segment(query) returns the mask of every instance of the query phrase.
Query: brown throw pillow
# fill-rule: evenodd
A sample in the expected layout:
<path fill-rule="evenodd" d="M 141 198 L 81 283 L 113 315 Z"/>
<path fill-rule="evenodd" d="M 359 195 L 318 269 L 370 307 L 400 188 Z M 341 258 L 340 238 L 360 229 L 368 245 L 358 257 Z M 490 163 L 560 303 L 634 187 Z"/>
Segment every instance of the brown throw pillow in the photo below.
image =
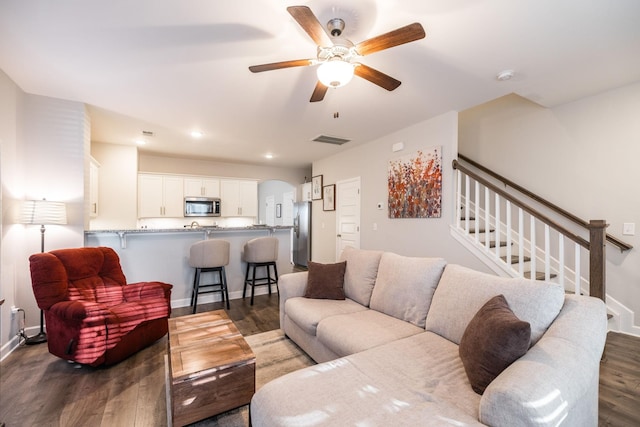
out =
<path fill-rule="evenodd" d="M 476 393 L 483 394 L 487 386 L 508 366 L 527 352 L 530 344 L 531 330 L 530 324 L 517 318 L 510 308 L 504 296 L 500 294 L 490 299 L 475 315 L 468 325 L 462 337 L 459 347 L 459 354 L 472 387 Z"/>
<path fill-rule="evenodd" d="M 333 264 L 323 264 L 312 262 L 308 262 L 308 274 L 307 285 L 304 296 L 305 298 L 345 300 L 344 285 L 344 277 L 346 266 L 346 261 Z"/>

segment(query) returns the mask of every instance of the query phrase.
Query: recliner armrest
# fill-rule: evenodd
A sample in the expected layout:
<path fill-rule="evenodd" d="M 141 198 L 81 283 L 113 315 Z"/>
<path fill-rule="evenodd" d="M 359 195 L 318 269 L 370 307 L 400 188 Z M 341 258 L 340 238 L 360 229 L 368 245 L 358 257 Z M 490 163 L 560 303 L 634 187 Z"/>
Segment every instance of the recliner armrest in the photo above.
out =
<path fill-rule="evenodd" d="M 83 320 L 89 318 L 96 318 L 101 319 L 107 316 L 110 312 L 104 305 L 92 302 L 77 300 L 72 301 L 64 301 L 53 304 L 48 311 L 57 317 L 64 320 Z"/>

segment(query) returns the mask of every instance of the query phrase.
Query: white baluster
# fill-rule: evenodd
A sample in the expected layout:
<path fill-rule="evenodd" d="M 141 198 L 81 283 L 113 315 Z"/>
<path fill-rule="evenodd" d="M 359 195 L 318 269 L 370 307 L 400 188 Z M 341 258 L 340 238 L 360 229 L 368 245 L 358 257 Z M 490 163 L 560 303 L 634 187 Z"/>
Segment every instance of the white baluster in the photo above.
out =
<path fill-rule="evenodd" d="M 559 272 L 559 282 L 564 288 L 565 282 L 565 267 L 564 238 L 564 234 L 558 232 L 559 236 L 558 248 L 559 250 L 558 262 Z"/>
<path fill-rule="evenodd" d="M 487 251 L 489 251 L 490 231 L 490 211 L 491 213 L 490 204 L 490 192 L 487 186 L 484 190 L 485 196 L 485 234 L 485 247 Z"/>
<path fill-rule="evenodd" d="M 550 280 L 550 229 L 549 225 L 545 224 L 545 235 L 544 252 L 545 274 L 545 280 Z"/>
<path fill-rule="evenodd" d="M 480 183 L 476 180 L 474 189 L 475 193 L 474 198 L 474 215 L 475 221 L 474 219 L 475 238 L 476 242 L 479 242 L 479 234 L 480 236 L 479 228 L 480 220 L 479 209 Z"/>
<path fill-rule="evenodd" d="M 536 237 L 536 220 L 534 216 L 531 216 L 530 221 L 530 254 L 531 262 L 530 266 L 531 270 L 531 275 L 532 273 L 531 279 L 533 279 L 536 271 L 537 258 Z"/>
<path fill-rule="evenodd" d="M 520 277 L 523 277 L 524 271 L 524 212 L 522 208 L 518 208 L 518 220 L 519 228 L 518 245 L 518 249 L 519 267 L 518 269 Z"/>
<path fill-rule="evenodd" d="M 581 293 L 581 247 L 577 242 L 573 245 L 575 246 L 574 250 L 575 254 L 575 272 L 574 291 L 577 296 Z"/>
<path fill-rule="evenodd" d="M 511 265 L 512 249 L 511 245 L 512 241 L 512 215 L 511 202 L 507 200 L 505 210 L 506 208 L 506 259 L 507 265 Z"/>
<path fill-rule="evenodd" d="M 468 234 L 469 230 L 469 216 L 470 212 L 469 207 L 469 202 L 470 184 L 470 180 L 469 176 L 465 175 L 465 225 L 464 230 L 465 228 L 465 233 Z"/>
<path fill-rule="evenodd" d="M 495 195 L 496 222 L 496 226 L 495 239 L 496 240 L 495 251 L 496 257 L 499 258 L 500 256 L 500 251 L 499 244 L 497 244 L 500 238 L 501 229 L 500 224 L 501 219 L 500 216 L 501 209 L 500 208 L 500 203 L 501 203 L 499 194 L 497 192 Z"/>

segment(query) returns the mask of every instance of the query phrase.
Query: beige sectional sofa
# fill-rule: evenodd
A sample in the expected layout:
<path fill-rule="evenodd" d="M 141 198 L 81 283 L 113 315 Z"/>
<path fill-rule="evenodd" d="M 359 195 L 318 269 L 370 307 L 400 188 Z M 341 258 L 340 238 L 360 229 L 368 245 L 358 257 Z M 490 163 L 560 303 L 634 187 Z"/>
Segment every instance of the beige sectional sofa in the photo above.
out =
<path fill-rule="evenodd" d="M 250 409 L 252 426 L 408 426 L 441 425 L 446 426 L 479 425 L 504 426 L 597 426 L 599 363 L 606 337 L 606 309 L 601 300 L 585 296 L 565 295 L 561 286 L 552 283 L 499 277 L 482 273 L 457 265 L 448 265 L 442 258 L 413 258 L 385 252 L 346 248 L 341 257 L 346 262 L 343 285 L 345 299 L 304 298 L 310 276 L 316 271 L 287 274 L 280 278 L 280 323 L 284 333 L 320 364 L 281 377 L 263 386 L 254 396 Z M 480 394 L 473 390 L 470 380 L 484 362 L 482 358 L 493 338 L 476 334 L 491 323 L 479 315 L 494 314 L 486 302 L 502 295 L 519 326 L 528 326 L 524 354 L 495 377 Z"/>

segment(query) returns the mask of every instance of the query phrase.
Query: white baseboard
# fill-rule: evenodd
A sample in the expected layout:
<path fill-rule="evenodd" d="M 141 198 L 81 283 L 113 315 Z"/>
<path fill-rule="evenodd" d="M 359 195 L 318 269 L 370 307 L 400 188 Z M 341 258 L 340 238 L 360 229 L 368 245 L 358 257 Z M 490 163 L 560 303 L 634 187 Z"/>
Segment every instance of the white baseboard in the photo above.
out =
<path fill-rule="evenodd" d="M 8 356 L 18 347 L 20 342 L 20 338 L 16 334 L 13 338 L 6 343 L 0 349 L 0 362 L 4 360 Z M 39 325 L 33 326 L 25 329 L 25 334 L 28 336 L 37 335 L 40 331 L 40 327 Z"/>
<path fill-rule="evenodd" d="M 198 304 L 202 304 L 216 302 L 221 302 L 221 296 L 218 292 L 214 294 L 205 294 L 198 297 Z M 171 306 L 174 308 L 185 307 L 190 306 L 190 298 L 188 299 L 171 300 Z M 234 291 L 229 293 L 229 297 L 230 301 L 242 299 L 242 291 Z M 262 287 L 256 289 L 254 295 L 255 296 L 268 294 L 268 288 L 260 286 Z M 275 287 L 276 286 L 272 286 L 272 293 L 277 295 L 277 291 Z M 250 298 L 250 294 L 251 290 L 247 288 L 247 294 L 246 298 Z"/>

